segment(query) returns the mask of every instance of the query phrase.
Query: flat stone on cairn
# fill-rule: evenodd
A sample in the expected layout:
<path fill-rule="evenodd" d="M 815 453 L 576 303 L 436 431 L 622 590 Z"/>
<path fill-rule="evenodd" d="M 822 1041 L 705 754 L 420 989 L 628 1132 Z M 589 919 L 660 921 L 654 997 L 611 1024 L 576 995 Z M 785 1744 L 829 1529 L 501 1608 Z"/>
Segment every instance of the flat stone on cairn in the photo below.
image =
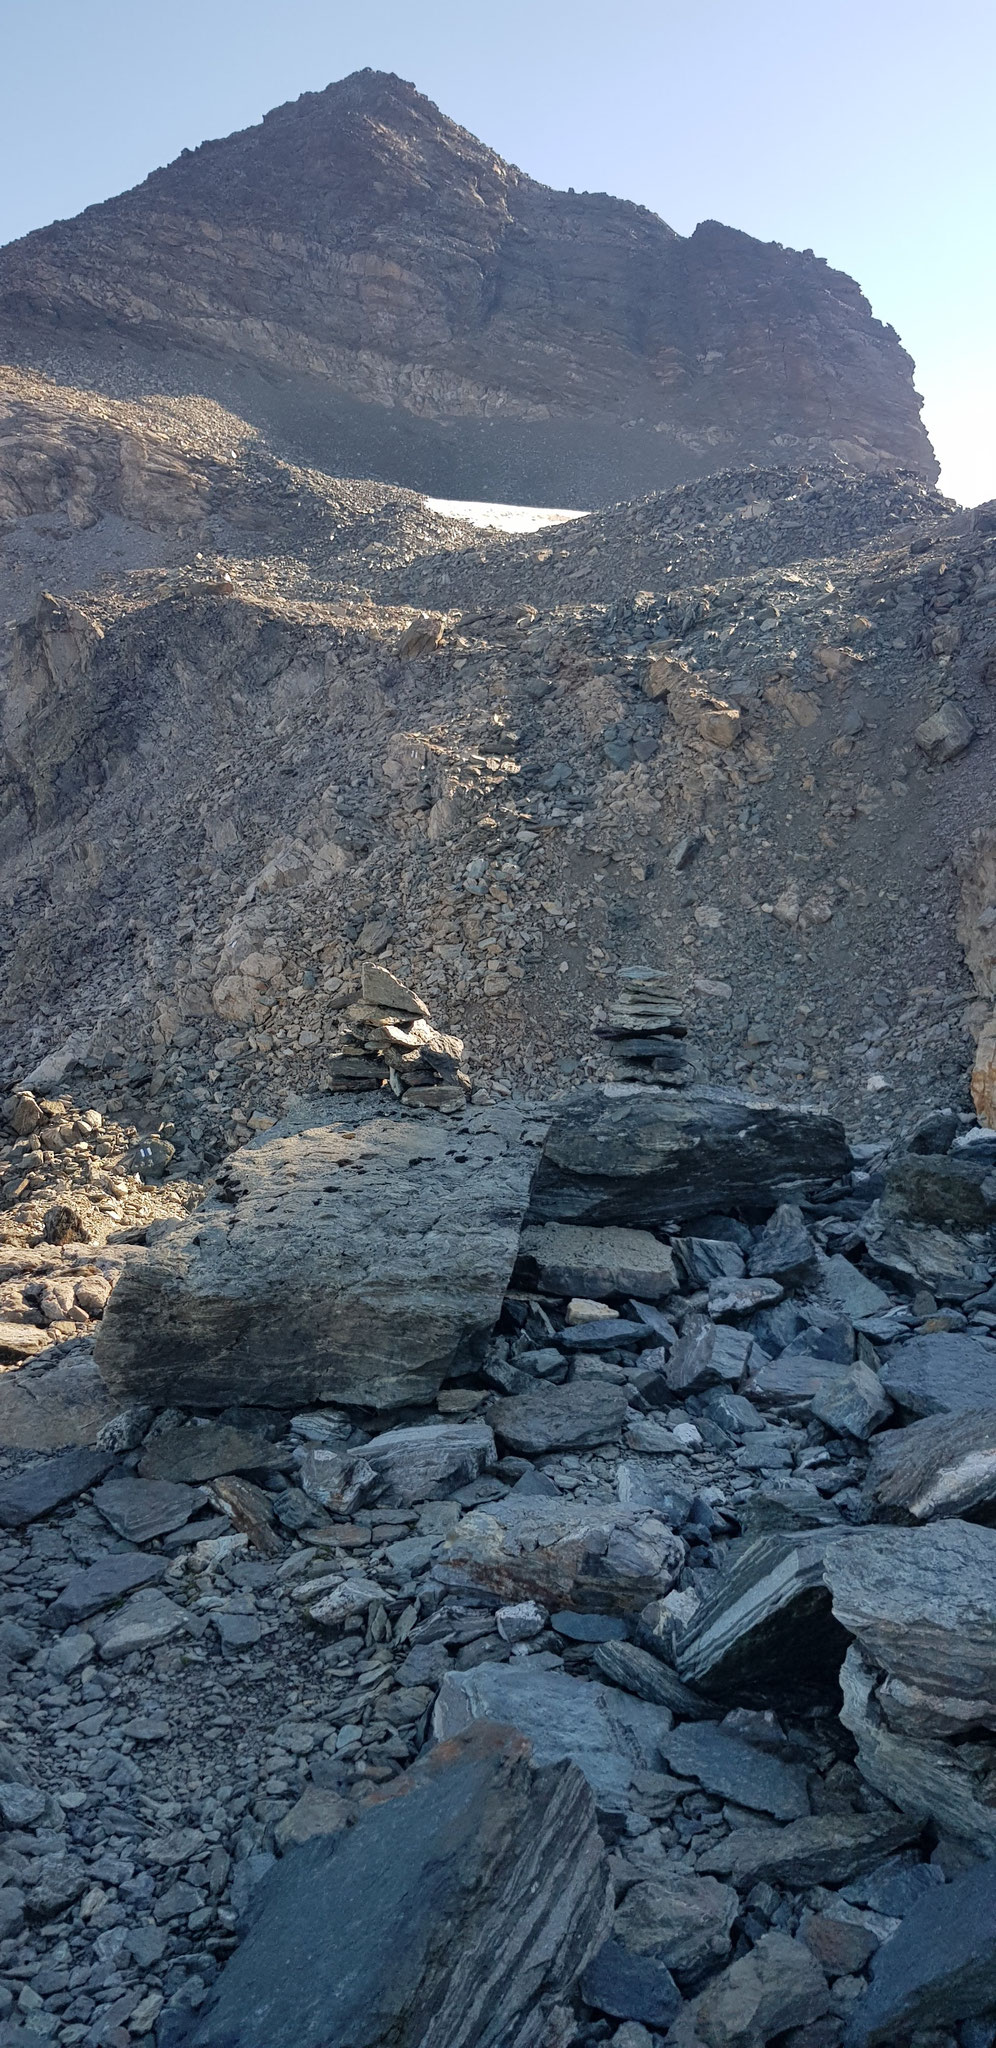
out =
<path fill-rule="evenodd" d="M 616 1049 L 613 1065 L 615 1079 L 673 1086 L 686 1085 L 693 1073 L 691 1062 L 684 1056 L 679 1043 L 686 1035 L 682 998 L 667 974 L 643 965 L 620 969 L 619 986 L 609 1008 L 604 1023 L 595 1027 L 596 1036 L 611 1041 Z"/>

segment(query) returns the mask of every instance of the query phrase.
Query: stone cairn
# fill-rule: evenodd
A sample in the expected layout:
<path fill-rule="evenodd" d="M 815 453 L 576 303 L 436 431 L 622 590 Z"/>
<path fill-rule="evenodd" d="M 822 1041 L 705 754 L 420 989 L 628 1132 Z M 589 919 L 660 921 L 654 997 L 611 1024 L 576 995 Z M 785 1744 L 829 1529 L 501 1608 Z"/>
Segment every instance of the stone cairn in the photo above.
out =
<path fill-rule="evenodd" d="M 620 970 L 618 988 L 611 1002 L 604 1023 L 595 1026 L 595 1036 L 610 1041 L 617 1048 L 612 1062 L 615 1080 L 677 1087 L 687 1085 L 695 1070 L 680 1046 L 687 1033 L 681 997 L 666 973 L 641 965 Z"/>
<path fill-rule="evenodd" d="M 439 1031 L 430 1021 L 427 1005 L 385 968 L 366 962 L 362 969 L 361 997 L 342 1012 L 338 1049 L 329 1062 L 325 1084 L 333 1092 L 364 1092 L 387 1085 L 407 1107 L 448 1111 L 464 1109 L 473 1085 L 461 1065 L 463 1040 Z"/>

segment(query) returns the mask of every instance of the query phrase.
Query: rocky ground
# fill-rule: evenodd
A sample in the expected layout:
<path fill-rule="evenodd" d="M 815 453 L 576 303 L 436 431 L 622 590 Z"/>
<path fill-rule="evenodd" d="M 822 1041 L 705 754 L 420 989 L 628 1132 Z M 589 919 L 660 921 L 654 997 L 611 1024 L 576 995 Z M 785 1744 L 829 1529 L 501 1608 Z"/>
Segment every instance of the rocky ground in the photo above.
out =
<path fill-rule="evenodd" d="M 415 2042 L 616 2043 L 618 2048 L 985 2047 L 996 2039 L 996 1969 L 989 1898 L 993 1716 L 996 1274 L 991 1235 L 994 1141 L 952 1115 L 925 1119 L 907 1148 L 869 1147 L 852 1161 L 832 1120 L 692 1091 L 613 1087 L 580 1093 L 557 1113 L 473 1107 L 454 1120 L 369 1097 L 341 1098 L 334 1126 L 299 1117 L 258 1138 L 196 1218 L 153 1219 L 108 1304 L 87 1300 L 98 1348 L 82 1328 L 0 1379 L 0 1652 L 7 1682 L 0 1742 L 1 2048 L 179 2048 L 180 2043 L 347 2040 Z M 496 2013 L 473 2032 L 473 1987 L 454 1972 L 463 1930 L 473 1956 L 494 1959 Z M 385 1933 L 397 1861 L 437 1873 Z M 289 1413 L 259 1375 L 291 1349 L 304 1405 Z M 451 1775 L 470 1829 L 458 1850 L 437 1840 Z M 514 1749 L 491 1750 L 480 1720 L 516 1727 L 532 1746 L 533 1778 Z M 372 1881 L 345 1979 L 334 1942 Z M 296 1939 L 315 1970 L 311 2004 L 294 2004 Z M 342 1248 L 361 1227 L 378 1306 Z M 525 1896 L 537 1899 L 537 1963 L 522 1947 Z M 34 1447 L 27 1449 L 19 1382 L 36 1389 Z M 215 1378 L 207 1407 L 189 1393 L 206 1355 Z M 424 1177 L 411 1225 L 403 1220 L 413 1165 Z M 403 1236 L 422 1211 L 418 1277 Z M 406 1804 L 381 1797 L 417 1761 Z M 515 1856 L 535 1838 L 531 1892 Z M 268 1266 L 267 1215 L 275 1215 L 279 1260 Z M 467 1262 L 448 1215 L 466 1217 Z"/>
<path fill-rule="evenodd" d="M 171 1122 L 176 1172 L 194 1178 L 323 1078 L 363 958 L 378 960 L 423 991 L 440 1026 L 471 1043 L 492 1087 L 551 1091 L 604 1070 L 593 1033 L 618 968 L 647 961 L 681 981 L 704 1077 L 826 1104 L 871 1138 L 926 1102 L 967 1111 L 972 1042 L 982 1018 L 956 936 L 963 849 L 988 812 L 995 535 L 986 510 L 963 515 L 914 477 L 781 469 L 732 473 L 525 537 L 440 520 L 415 494 L 296 470 L 270 453 L 259 432 L 213 401 L 138 389 L 129 365 L 120 396 L 98 396 L 18 370 L 6 373 L 7 437 L 0 446 L 3 584 L 13 623 L 5 660 L 0 882 L 5 900 L 4 1082 L 31 1082 L 148 1134 Z"/>

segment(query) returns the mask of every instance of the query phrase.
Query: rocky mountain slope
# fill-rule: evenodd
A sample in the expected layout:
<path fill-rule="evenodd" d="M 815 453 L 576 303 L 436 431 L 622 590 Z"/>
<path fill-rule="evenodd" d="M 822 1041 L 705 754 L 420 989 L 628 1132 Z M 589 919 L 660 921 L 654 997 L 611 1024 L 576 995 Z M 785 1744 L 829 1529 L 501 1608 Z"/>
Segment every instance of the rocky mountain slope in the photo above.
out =
<path fill-rule="evenodd" d="M 502 161 L 399 78 L 367 70 L 275 110 L 258 127 L 185 153 L 137 189 L 0 250 L 0 354 L 78 381 L 120 390 L 123 369 L 152 389 L 165 373 L 173 388 L 213 395 L 266 424 L 284 452 L 333 472 L 377 475 L 450 496 L 582 505 L 660 488 L 686 477 L 750 461 L 844 460 L 872 470 L 902 463 L 931 481 L 937 474 L 906 357 L 894 332 L 874 319 L 856 284 L 821 260 L 707 221 L 685 239 L 644 208 L 598 194 L 553 192 Z"/>
<path fill-rule="evenodd" d="M 496 535 L 437 518 L 417 495 L 286 466 L 239 417 L 206 400 L 113 401 L 8 371 L 0 436 L 0 586 L 12 624 L 3 658 L 0 877 L 4 900 L 3 1085 L 14 1085 L 55 1054 L 41 1081 L 138 1126 L 176 1125 L 180 1171 L 199 1173 L 296 1092 L 323 1084 L 362 960 L 379 960 L 423 991 L 439 1024 L 466 1038 L 478 1086 L 539 1090 L 607 1070 L 596 1028 L 618 968 L 646 961 L 676 976 L 702 1076 L 821 1100 L 872 1134 L 923 1101 L 967 1107 L 973 993 L 957 941 L 958 853 L 988 810 L 996 537 L 985 514 L 963 515 L 915 477 L 835 469 L 732 472 L 534 535 Z"/>

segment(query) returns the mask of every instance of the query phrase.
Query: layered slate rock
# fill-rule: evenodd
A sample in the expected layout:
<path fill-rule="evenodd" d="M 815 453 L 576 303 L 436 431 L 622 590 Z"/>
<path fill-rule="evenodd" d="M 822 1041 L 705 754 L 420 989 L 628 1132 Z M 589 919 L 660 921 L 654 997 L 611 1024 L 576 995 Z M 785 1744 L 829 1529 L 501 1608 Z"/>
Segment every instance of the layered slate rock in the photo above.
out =
<path fill-rule="evenodd" d="M 635 1771 L 659 1768 L 659 1747 L 671 1727 L 671 1714 L 610 1686 L 571 1677 L 562 1670 L 537 1670 L 532 1659 L 509 1665 L 483 1664 L 469 1671 L 445 1674 L 432 1717 L 434 1733 L 442 1740 L 461 1733 L 475 1721 L 501 1722 L 516 1727 L 529 1741 L 537 1763 L 549 1764 L 568 1759 L 579 1767 L 600 1799 L 615 1806 L 625 1798 Z"/>
<path fill-rule="evenodd" d="M 675 1584 L 685 1558 L 684 1543 L 652 1513 L 622 1509 L 611 1503 L 589 1503 L 514 1494 L 465 1515 L 447 1540 L 434 1567 L 435 1575 L 457 1590 L 479 1589 L 498 1596 L 502 1602 L 537 1601 L 549 1610 L 570 1607 L 582 1612 L 638 1612 L 649 1600 L 664 1595 Z"/>
<path fill-rule="evenodd" d="M 886 1392 L 899 1407 L 917 1417 L 996 1405 L 996 1343 L 973 1333 L 920 1334 L 895 1349 L 881 1375 Z"/>
<path fill-rule="evenodd" d="M 304 1115 L 289 1119 L 240 1153 L 219 1193 L 127 1270 L 101 1325 L 97 1356 L 102 1375 L 117 1398 L 216 1409 L 235 1401 L 286 1407 L 323 1399 L 378 1408 L 432 1399 L 444 1378 L 492 1330 L 512 1271 L 535 1158 L 522 1120 L 512 1109 L 477 1110 L 442 1126 L 385 1114 L 329 1127 Z"/>
<path fill-rule="evenodd" d="M 568 1763 L 534 1771 L 524 1739 L 488 1723 L 438 1747 L 364 1806 L 354 1827 L 293 1846 L 254 1894 L 248 1931 L 203 2008 L 189 2046 L 197 2048 L 326 2048 L 331 2041 L 389 2048 L 539 2048 L 552 2006 L 570 1988 L 609 1931 L 609 1887 L 592 1794 L 581 1772 Z"/>
<path fill-rule="evenodd" d="M 676 1644 L 676 1662 L 681 1679 L 720 1700 L 747 1701 L 761 1705 L 783 1704 L 787 1695 L 799 1700 L 832 1698 L 849 1637 L 833 1616 L 824 1574 L 824 1561 L 829 1548 L 842 1538 L 836 1530 L 818 1529 L 797 1536 L 773 1534 L 731 1544 L 714 1589 Z"/>
<path fill-rule="evenodd" d="M 602 1299 L 616 1295 L 634 1296 L 642 1301 L 656 1301 L 673 1293 L 679 1284 L 672 1250 L 650 1232 L 612 1226 L 594 1227 L 551 1223 L 523 1229 L 515 1274 L 516 1283 L 556 1296 Z"/>
<path fill-rule="evenodd" d="M 907 1816 L 887 1814 L 842 1814 L 803 1817 L 783 1827 L 740 1828 L 698 1853 L 698 1869 L 728 1878 L 738 1886 L 748 1887 L 758 1882 L 803 1887 L 846 1883 L 869 1870 L 917 1838 L 923 1823 Z"/>
<path fill-rule="evenodd" d="M 867 1478 L 867 1496 L 890 1520 L 908 1518 L 917 1523 L 963 1516 L 996 1500 L 996 1406 L 927 1417 L 906 1427 L 882 1434 L 873 1447 Z"/>
<path fill-rule="evenodd" d="M 849 1168 L 850 1156 L 841 1123 L 810 1111 L 751 1101 L 730 1090 L 636 1091 L 611 1086 L 584 1088 L 558 1106 L 546 1138 L 532 1194 L 529 1222 L 607 1223 L 645 1228 L 743 1206 L 753 1210 L 795 1200 L 816 1186 L 837 1180 Z"/>
<path fill-rule="evenodd" d="M 853 2011 L 845 2039 L 847 2048 L 886 2048 L 916 2030 L 945 2029 L 981 2015 L 989 2015 L 996 2004 L 996 1863 L 990 1862 L 955 1877 L 950 1883 L 931 1889 L 910 1908 L 897 1931 L 875 1956 L 869 1990 Z"/>

